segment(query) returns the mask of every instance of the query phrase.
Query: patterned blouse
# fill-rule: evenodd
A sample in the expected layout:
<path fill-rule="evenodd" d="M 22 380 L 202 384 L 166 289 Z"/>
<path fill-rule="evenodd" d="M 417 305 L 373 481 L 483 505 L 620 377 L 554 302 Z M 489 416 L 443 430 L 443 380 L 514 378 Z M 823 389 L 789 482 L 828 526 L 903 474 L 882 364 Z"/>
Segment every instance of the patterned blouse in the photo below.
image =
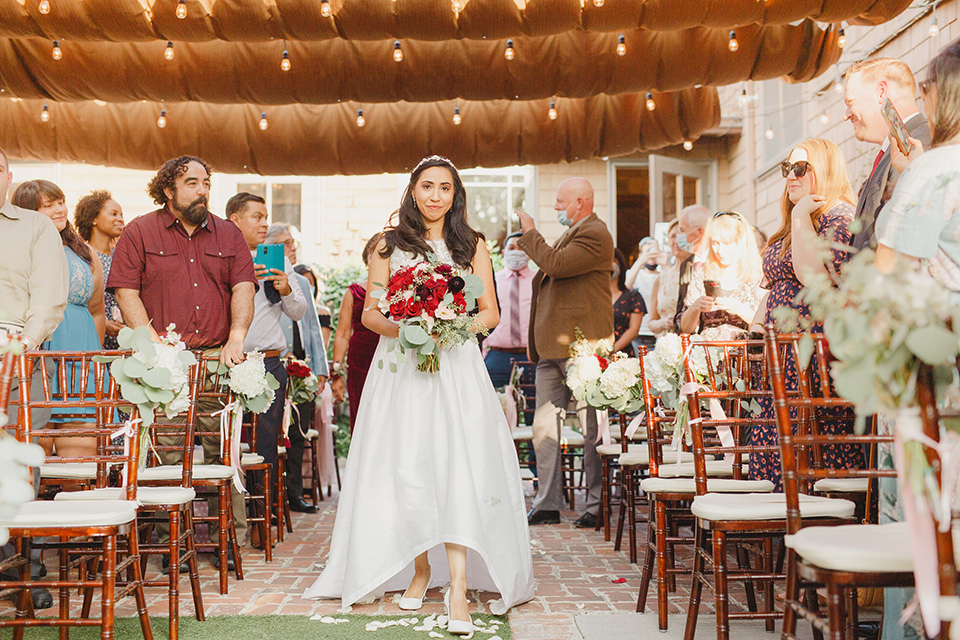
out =
<path fill-rule="evenodd" d="M 106 319 L 111 321 L 120 322 L 122 317 L 117 303 L 114 294 L 105 291 L 104 297 L 105 299 L 105 315 Z M 113 254 L 103 254 L 98 251 L 94 250 L 101 263 L 105 282 L 107 281 L 112 263 Z M 105 335 L 103 346 L 105 350 L 118 349 L 119 347 L 115 337 L 109 335 Z"/>

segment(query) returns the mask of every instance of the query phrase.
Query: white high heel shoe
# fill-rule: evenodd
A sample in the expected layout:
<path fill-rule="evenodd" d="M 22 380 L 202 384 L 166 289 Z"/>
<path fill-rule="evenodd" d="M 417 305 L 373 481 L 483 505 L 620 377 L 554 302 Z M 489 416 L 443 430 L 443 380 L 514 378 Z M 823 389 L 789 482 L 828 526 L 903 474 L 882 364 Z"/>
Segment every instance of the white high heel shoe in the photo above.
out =
<path fill-rule="evenodd" d="M 474 627 L 470 618 L 465 621 L 452 619 L 450 616 L 450 588 L 445 593 L 444 598 L 445 610 L 448 618 L 447 627 L 448 632 L 455 635 L 471 635 L 474 631 Z"/>
<path fill-rule="evenodd" d="M 422 607 L 424 598 L 430 586 L 430 582 L 432 578 L 432 572 L 428 574 L 428 578 L 423 592 L 419 598 L 405 597 L 401 597 L 398 604 L 399 608 L 403 610 L 418 610 Z"/>

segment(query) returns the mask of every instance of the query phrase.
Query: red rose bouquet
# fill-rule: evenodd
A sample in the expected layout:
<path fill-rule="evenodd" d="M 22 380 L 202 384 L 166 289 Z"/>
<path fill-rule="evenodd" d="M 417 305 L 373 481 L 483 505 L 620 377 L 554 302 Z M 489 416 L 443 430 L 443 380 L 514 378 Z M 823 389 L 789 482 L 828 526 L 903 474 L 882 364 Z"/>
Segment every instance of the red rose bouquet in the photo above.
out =
<path fill-rule="evenodd" d="M 398 338 L 389 342 L 388 351 L 393 352 L 399 343 L 397 361 L 389 364 L 391 371 L 397 372 L 397 363 L 406 363 L 408 354 L 415 352 L 419 371 L 434 373 L 439 370 L 439 351 L 471 341 L 476 342 L 477 329 L 468 313 L 475 305 L 477 299 L 483 292 L 483 281 L 475 274 L 463 273 L 457 268 L 447 263 L 424 261 L 401 268 L 395 272 L 385 288 L 374 291 L 372 296 L 379 298 L 378 307 L 386 315 L 400 324 Z M 486 329 L 480 328 L 480 333 L 486 333 Z M 382 360 L 377 367 L 384 366 Z"/>
<path fill-rule="evenodd" d="M 318 391 L 318 378 L 307 365 L 305 362 L 292 357 L 287 360 L 286 369 L 288 377 L 287 395 L 294 404 L 298 404 L 313 401 Z"/>

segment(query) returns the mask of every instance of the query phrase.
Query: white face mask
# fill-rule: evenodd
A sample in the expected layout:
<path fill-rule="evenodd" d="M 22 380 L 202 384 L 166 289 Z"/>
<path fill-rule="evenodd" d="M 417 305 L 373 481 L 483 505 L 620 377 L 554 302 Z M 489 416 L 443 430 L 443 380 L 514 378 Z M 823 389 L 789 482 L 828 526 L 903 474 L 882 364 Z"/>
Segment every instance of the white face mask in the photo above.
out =
<path fill-rule="evenodd" d="M 519 271 L 526 267 L 528 263 L 528 256 L 523 250 L 512 249 L 514 250 L 506 250 L 503 255 L 506 266 L 513 271 Z"/>

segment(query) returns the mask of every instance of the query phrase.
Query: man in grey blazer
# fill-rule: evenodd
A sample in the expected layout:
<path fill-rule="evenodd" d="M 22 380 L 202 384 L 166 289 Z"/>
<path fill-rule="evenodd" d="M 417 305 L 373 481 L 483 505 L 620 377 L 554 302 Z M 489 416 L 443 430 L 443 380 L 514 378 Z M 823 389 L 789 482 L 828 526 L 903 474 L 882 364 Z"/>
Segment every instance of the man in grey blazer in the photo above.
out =
<path fill-rule="evenodd" d="M 846 109 L 844 119 L 850 121 L 858 140 L 879 146 L 872 171 L 860 191 L 855 220 L 858 227 L 853 236 L 852 245 L 856 251 L 866 248 L 876 249 L 875 223 L 878 213 L 890 197 L 899 177 L 891 162 L 889 130 L 881 114 L 881 105 L 889 97 L 912 137 L 920 141 L 926 149 L 930 146 L 931 136 L 927 122 L 916 106 L 916 83 L 910 68 L 899 60 L 891 58 L 877 58 L 857 62 L 848 69 L 844 95 Z"/>

